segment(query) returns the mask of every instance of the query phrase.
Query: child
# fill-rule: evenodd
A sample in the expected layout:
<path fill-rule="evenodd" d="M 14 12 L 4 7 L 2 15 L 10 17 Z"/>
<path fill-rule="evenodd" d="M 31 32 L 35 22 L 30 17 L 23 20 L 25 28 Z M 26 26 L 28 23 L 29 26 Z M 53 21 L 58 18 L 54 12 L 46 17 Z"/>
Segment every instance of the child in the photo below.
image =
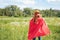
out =
<path fill-rule="evenodd" d="M 44 20 L 41 16 L 39 10 L 36 9 L 34 13 L 34 15 L 32 19 L 30 20 L 29 29 L 28 36 L 28 40 L 36 40 L 36 38 L 37 36 L 39 40 L 41 40 L 41 36 L 44 36 L 50 34 L 50 31 Z"/>

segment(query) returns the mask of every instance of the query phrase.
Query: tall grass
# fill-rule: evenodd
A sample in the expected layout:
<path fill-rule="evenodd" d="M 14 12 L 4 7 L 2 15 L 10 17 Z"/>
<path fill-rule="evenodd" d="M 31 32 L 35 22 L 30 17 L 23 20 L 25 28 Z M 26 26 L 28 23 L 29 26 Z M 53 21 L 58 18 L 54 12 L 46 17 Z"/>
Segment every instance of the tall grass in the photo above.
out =
<path fill-rule="evenodd" d="M 18 18 L 10 17 L 0 17 L 0 40 L 27 40 L 28 33 L 29 23 L 30 17 L 18 17 L 20 18 L 16 17 Z M 42 37 L 42 40 L 60 40 L 60 18 L 43 18 L 46 20 L 46 24 L 47 22 L 49 29 L 50 27 L 51 33 L 51 34 L 47 36 Z"/>

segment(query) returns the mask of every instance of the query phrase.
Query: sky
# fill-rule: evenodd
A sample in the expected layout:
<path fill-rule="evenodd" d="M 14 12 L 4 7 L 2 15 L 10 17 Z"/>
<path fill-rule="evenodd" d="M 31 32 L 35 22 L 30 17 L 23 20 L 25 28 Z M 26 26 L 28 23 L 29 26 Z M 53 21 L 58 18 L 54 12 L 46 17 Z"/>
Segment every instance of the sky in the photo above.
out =
<path fill-rule="evenodd" d="M 60 11 L 60 0 L 0 0 L 0 8 L 4 8 L 9 5 L 17 5 L 17 6 L 21 8 L 19 9 L 22 9 L 28 7 L 34 9 L 51 9 L 49 8 L 55 9 L 59 9 Z"/>

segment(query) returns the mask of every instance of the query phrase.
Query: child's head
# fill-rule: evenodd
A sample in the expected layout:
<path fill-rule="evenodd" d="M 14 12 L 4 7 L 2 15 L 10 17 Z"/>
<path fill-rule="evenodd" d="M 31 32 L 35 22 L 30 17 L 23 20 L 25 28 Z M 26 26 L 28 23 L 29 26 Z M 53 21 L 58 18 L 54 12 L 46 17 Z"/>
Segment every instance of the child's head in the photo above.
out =
<path fill-rule="evenodd" d="M 35 9 L 34 13 L 34 17 L 40 17 L 40 11 L 37 9 Z"/>

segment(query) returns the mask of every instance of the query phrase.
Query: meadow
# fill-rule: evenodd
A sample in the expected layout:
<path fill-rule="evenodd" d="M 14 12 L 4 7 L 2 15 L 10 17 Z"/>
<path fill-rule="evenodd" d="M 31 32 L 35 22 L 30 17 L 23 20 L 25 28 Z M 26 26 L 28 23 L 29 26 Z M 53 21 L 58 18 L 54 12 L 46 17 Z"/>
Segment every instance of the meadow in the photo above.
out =
<path fill-rule="evenodd" d="M 28 32 L 29 24 L 29 19 L 30 21 L 31 17 L 0 17 L 0 40 L 27 40 Z M 48 18 L 50 17 L 46 17 L 44 18 L 46 22 L 47 23 L 49 28 L 50 28 L 51 32 L 51 34 L 47 36 L 43 36 L 42 39 L 43 40 L 60 40 L 60 18 L 56 17 L 52 17 Z"/>

